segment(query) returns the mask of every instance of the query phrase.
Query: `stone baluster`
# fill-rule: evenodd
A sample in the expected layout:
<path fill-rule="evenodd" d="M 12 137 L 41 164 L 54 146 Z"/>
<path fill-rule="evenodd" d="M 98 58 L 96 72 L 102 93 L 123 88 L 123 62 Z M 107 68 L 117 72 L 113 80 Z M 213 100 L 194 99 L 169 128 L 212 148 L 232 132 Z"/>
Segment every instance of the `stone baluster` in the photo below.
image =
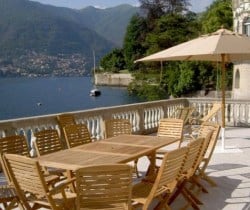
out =
<path fill-rule="evenodd" d="M 236 126 L 237 123 L 236 118 L 236 111 L 237 109 L 236 104 L 232 104 L 232 112 L 233 120 L 232 121 L 234 126 Z"/>
<path fill-rule="evenodd" d="M 134 128 L 133 132 L 134 131 L 135 132 L 139 132 L 140 131 L 140 123 L 143 119 L 144 118 L 140 118 L 140 114 L 137 112 L 135 112 L 134 115 L 133 119 L 132 124 Z M 142 128 L 141 128 L 142 131 L 144 129 Z"/>
<path fill-rule="evenodd" d="M 149 110 L 149 128 L 150 130 L 153 126 L 152 122 L 153 120 L 153 116 L 152 111 L 154 110 L 150 109 Z"/>
<path fill-rule="evenodd" d="M 248 118 L 247 123 L 250 124 L 250 104 L 247 104 L 248 110 L 248 117 L 247 120 Z"/>
<path fill-rule="evenodd" d="M 236 125 L 238 125 L 240 121 L 240 104 L 236 104 Z"/>
<path fill-rule="evenodd" d="M 246 119 L 246 104 L 241 104 L 241 110 L 242 108 L 241 113 L 241 117 L 240 121 L 244 124 L 247 122 Z"/>
<path fill-rule="evenodd" d="M 229 114 L 228 116 L 228 109 L 229 111 L 228 106 L 230 105 L 226 104 L 225 107 L 225 123 L 227 124 L 229 122 L 228 118 Z"/>
<path fill-rule="evenodd" d="M 233 116 L 233 104 L 230 103 L 229 106 L 229 121 L 231 126 L 234 122 L 232 121 L 234 121 Z"/>
<path fill-rule="evenodd" d="M 98 140 L 104 138 L 102 135 L 103 132 L 102 132 L 101 128 L 101 124 L 102 118 L 97 116 L 94 120 L 96 128 L 96 139 Z"/>
<path fill-rule="evenodd" d="M 148 126 L 148 120 L 149 116 L 148 118 L 149 113 L 148 115 L 148 111 L 146 108 L 144 111 L 144 127 L 146 131 L 149 127 Z"/>

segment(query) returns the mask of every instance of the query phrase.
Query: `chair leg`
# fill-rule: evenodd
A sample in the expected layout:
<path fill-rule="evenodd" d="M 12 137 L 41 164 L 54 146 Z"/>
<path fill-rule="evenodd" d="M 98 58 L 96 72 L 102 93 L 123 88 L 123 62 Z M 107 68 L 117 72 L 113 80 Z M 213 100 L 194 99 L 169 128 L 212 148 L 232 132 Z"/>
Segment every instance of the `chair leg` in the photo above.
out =
<path fill-rule="evenodd" d="M 182 194 L 187 201 L 193 208 L 193 209 L 198 210 L 200 209 L 196 202 L 195 201 L 192 196 L 190 196 L 189 192 L 187 192 L 184 188 L 182 191 Z"/>
<path fill-rule="evenodd" d="M 213 179 L 209 177 L 206 173 L 202 172 L 201 173 L 201 178 L 208 182 L 212 187 L 217 187 L 217 185 L 214 180 L 211 180 Z"/>
<path fill-rule="evenodd" d="M 189 190 L 185 187 L 184 186 L 183 192 L 184 190 L 186 194 L 187 193 L 192 199 L 192 201 L 193 199 L 195 203 L 199 205 L 203 205 L 203 203 Z"/>
<path fill-rule="evenodd" d="M 199 182 L 199 178 L 197 176 L 193 176 L 191 179 L 191 182 L 198 186 L 202 191 L 202 192 L 207 193 L 208 193 L 208 190 Z"/>
<path fill-rule="evenodd" d="M 182 181 L 177 187 L 177 188 L 173 195 L 172 194 L 168 200 L 168 204 L 171 205 L 172 203 L 178 196 L 181 192 L 184 187 L 185 183 L 185 181 Z"/>
<path fill-rule="evenodd" d="M 169 197 L 169 194 L 168 193 L 164 195 L 166 196 L 161 196 L 161 198 L 157 205 L 154 207 L 154 210 L 163 210 L 161 209 L 171 210 L 171 207 L 170 209 L 168 201 Z"/>
<path fill-rule="evenodd" d="M 137 178 L 141 178 L 140 177 L 138 169 L 138 159 L 134 161 L 134 170 L 136 174 Z"/>

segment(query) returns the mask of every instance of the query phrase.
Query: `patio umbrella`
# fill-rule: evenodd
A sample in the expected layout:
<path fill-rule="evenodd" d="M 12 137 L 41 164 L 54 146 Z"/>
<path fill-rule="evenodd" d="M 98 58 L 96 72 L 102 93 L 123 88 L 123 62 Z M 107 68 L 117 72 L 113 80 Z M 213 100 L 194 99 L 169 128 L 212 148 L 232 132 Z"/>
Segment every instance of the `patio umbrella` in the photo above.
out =
<path fill-rule="evenodd" d="M 134 62 L 155 61 L 168 61 L 172 60 L 197 61 L 212 61 L 221 62 L 222 73 L 221 78 L 221 82 L 222 102 L 221 100 L 222 108 L 222 135 L 221 133 L 222 141 L 222 147 L 224 150 L 225 132 L 225 63 L 229 62 L 246 61 L 250 60 L 250 38 L 225 29 L 219 29 L 219 30 L 210 34 L 204 35 L 197 38 L 180 44 L 159 52 L 137 60 Z"/>

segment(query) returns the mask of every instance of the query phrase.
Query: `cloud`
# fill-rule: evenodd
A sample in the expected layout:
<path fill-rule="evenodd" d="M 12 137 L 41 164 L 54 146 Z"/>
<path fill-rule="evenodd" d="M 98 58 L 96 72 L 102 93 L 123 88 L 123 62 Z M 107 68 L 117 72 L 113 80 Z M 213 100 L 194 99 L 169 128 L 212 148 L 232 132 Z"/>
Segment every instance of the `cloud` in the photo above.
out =
<path fill-rule="evenodd" d="M 94 5 L 92 6 L 98 9 L 106 9 L 107 7 L 102 6 L 98 5 Z"/>

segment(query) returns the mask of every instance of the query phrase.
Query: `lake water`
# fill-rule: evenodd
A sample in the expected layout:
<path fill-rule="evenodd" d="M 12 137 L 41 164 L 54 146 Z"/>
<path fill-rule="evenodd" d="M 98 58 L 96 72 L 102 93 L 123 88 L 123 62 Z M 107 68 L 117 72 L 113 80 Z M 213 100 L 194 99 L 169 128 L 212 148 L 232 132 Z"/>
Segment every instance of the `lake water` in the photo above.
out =
<path fill-rule="evenodd" d="M 126 88 L 104 86 L 98 87 L 101 91 L 102 95 L 98 97 L 93 97 L 89 96 L 89 92 L 92 88 L 91 77 L 67 77 L 65 78 L 0 78 L 0 92 L 1 96 L 0 109 L 0 120 L 48 114 L 89 109 L 93 108 L 127 104 L 139 102 L 138 98 L 128 95 Z"/>

